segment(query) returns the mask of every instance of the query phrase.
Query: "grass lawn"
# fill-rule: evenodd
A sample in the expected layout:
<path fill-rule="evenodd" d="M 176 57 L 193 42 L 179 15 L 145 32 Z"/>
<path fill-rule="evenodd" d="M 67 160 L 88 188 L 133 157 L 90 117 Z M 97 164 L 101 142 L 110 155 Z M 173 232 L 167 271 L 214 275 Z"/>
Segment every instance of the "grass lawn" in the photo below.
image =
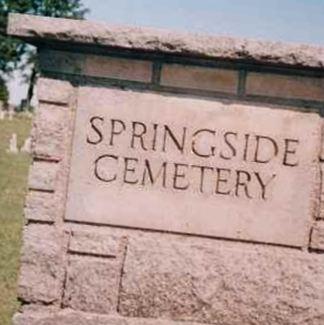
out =
<path fill-rule="evenodd" d="M 21 231 L 23 224 L 23 208 L 27 185 L 27 178 L 30 161 L 29 155 L 21 153 L 17 154 L 8 153 L 9 141 L 13 132 L 17 134 L 19 149 L 30 133 L 31 123 L 31 119 L 19 113 L 11 122 L 8 119 L 0 120 L 0 325 L 11 325 L 11 318 L 19 304 L 16 299 L 16 286 L 19 263 L 19 255 L 21 243 Z"/>

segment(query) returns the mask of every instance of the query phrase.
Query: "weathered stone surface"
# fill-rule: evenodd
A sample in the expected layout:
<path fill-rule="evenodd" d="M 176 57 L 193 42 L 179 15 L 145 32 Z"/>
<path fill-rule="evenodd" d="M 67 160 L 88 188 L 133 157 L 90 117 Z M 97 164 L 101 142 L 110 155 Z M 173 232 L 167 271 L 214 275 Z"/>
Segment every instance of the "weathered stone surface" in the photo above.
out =
<path fill-rule="evenodd" d="M 274 109 L 250 105 L 246 106 L 235 103 L 224 103 L 212 100 L 90 87 L 80 87 L 71 163 L 70 183 L 67 205 L 66 220 L 149 229 L 249 240 L 295 246 L 307 246 L 311 223 L 314 213 L 319 182 L 318 156 L 321 144 L 321 118 L 316 114 Z M 168 132 L 173 132 L 174 141 Z"/>
<path fill-rule="evenodd" d="M 52 304 L 58 302 L 61 297 L 61 292 L 63 285 L 62 236 L 54 226 L 35 224 L 30 224 L 24 229 L 23 246 L 23 251 L 21 261 L 21 266 L 18 291 L 19 291 L 19 296 L 23 301 L 30 302 L 40 302 L 48 304 Z"/>
<path fill-rule="evenodd" d="M 161 79 L 161 85 L 174 87 L 194 89 L 230 93 L 234 94 L 237 92 L 238 82 L 238 71 L 232 70 L 210 68 L 193 66 L 187 66 L 176 64 L 165 64 L 162 66 Z"/>
<path fill-rule="evenodd" d="M 311 243 L 311 248 L 324 251 L 324 222 L 318 221 L 312 230 Z"/>
<path fill-rule="evenodd" d="M 54 163 L 39 161 L 34 161 L 30 169 L 29 178 L 28 184 L 30 189 L 46 191 L 55 191 L 55 184 L 58 167 L 58 164 Z"/>
<path fill-rule="evenodd" d="M 246 95 L 257 95 L 264 96 L 285 98 L 324 101 L 324 78 L 315 78 L 300 76 L 292 76 L 271 74 L 259 73 L 253 73 L 249 72 L 247 76 L 246 91 Z"/>
<path fill-rule="evenodd" d="M 99 230 L 95 231 L 84 231 L 72 231 L 69 243 L 69 251 L 75 253 L 80 253 L 93 255 L 97 255 L 111 257 L 115 257 L 121 252 L 122 246 L 122 240 L 119 236 L 108 235 L 99 233 Z"/>
<path fill-rule="evenodd" d="M 152 317 L 177 320 L 197 321 L 219 325 L 266 324 L 296 324 L 300 325 L 311 324 L 319 325 L 324 323 L 324 256 L 279 248 L 263 247 L 247 244 L 236 244 L 217 241 L 213 242 L 195 240 L 184 242 L 180 240 L 174 240 L 171 236 L 166 240 L 130 238 L 123 275 L 119 310 L 124 316 L 137 317 Z"/>
<path fill-rule="evenodd" d="M 52 193 L 42 192 L 30 191 L 27 196 L 25 210 L 24 209 L 25 214 L 25 218 L 28 220 L 42 221 L 49 222 L 54 222 L 56 216 L 57 208 L 56 203 L 54 199 L 54 195 Z"/>
<path fill-rule="evenodd" d="M 28 313 L 20 314 L 18 313 L 14 316 L 13 325 L 203 325 L 198 323 L 186 322 L 178 322 L 160 319 L 128 318 L 117 316 L 107 316 L 84 313 L 85 312 L 77 312 L 70 310 L 65 310 L 63 311 L 51 312 L 41 311 L 34 313 Z M 314 323 L 305 323 L 305 325 L 310 324 L 316 324 Z"/>
<path fill-rule="evenodd" d="M 62 159 L 65 151 L 65 147 L 64 136 L 66 135 L 69 124 L 68 115 L 68 107 L 42 103 L 39 106 L 36 114 L 35 125 L 35 129 L 33 130 L 34 144 L 33 152 L 36 157 L 54 160 L 58 160 Z"/>
<path fill-rule="evenodd" d="M 37 87 L 37 97 L 40 102 L 46 102 L 60 104 L 69 104 L 73 89 L 73 88 L 69 82 L 61 80 L 45 78 L 38 78 Z"/>
<path fill-rule="evenodd" d="M 66 285 L 63 302 L 65 307 L 68 307 L 77 310 L 100 313 L 110 313 L 116 311 L 117 307 L 118 293 L 120 274 L 120 269 L 121 265 L 119 259 L 106 259 L 91 257 L 70 256 L 68 264 Z"/>
<path fill-rule="evenodd" d="M 223 37 L 217 37 L 175 33 L 170 33 L 169 31 L 150 29 L 146 28 L 113 26 L 107 24 L 84 21 L 78 21 L 67 19 L 57 19 L 26 15 L 12 14 L 9 17 L 8 33 L 13 36 L 17 36 L 36 43 L 41 40 L 56 41 L 83 44 L 95 44 L 101 46 L 147 51 L 175 54 L 184 54 L 190 56 L 215 58 L 220 59 L 236 59 L 273 64 L 279 64 L 308 67 L 324 68 L 324 48 L 309 45 L 289 44 L 278 42 L 269 42 Z"/>

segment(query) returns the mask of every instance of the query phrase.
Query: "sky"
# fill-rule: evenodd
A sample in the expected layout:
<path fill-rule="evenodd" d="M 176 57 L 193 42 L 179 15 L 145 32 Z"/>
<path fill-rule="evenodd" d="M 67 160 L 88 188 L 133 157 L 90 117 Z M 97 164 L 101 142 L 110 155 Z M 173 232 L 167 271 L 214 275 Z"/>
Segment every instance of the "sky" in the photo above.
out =
<path fill-rule="evenodd" d="M 239 37 L 312 44 L 324 46 L 324 0 L 213 0 L 82 0 L 85 5 L 91 12 L 85 17 L 90 20 L 107 22 L 113 24 L 121 24 L 161 28 L 194 33 Z M 9 85 L 11 103 L 18 104 L 25 95 L 26 89 L 19 80 L 19 75 L 15 75 Z"/>

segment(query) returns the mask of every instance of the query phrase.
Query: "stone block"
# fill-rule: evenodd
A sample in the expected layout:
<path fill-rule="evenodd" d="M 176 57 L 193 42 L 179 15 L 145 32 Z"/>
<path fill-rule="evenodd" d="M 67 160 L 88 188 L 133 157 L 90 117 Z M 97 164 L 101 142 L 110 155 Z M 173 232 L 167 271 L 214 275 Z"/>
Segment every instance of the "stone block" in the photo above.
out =
<path fill-rule="evenodd" d="M 75 253 L 104 256 L 109 257 L 117 257 L 120 252 L 121 254 L 122 245 L 121 238 L 117 236 L 97 233 L 99 231 L 76 231 L 72 230 L 69 245 L 69 251 Z"/>
<path fill-rule="evenodd" d="M 55 160 L 61 160 L 64 154 L 65 144 L 65 136 L 68 131 L 69 121 L 68 108 L 61 106 L 46 104 L 42 103 L 39 107 L 37 113 L 35 123 L 34 136 L 34 145 L 33 152 L 36 157 L 41 158 Z"/>
<path fill-rule="evenodd" d="M 53 193 L 30 191 L 27 196 L 25 210 L 24 209 L 25 215 L 26 220 L 40 221 L 49 222 L 54 222 L 56 215 L 57 210 L 55 201 Z"/>
<path fill-rule="evenodd" d="M 128 317 L 146 317 L 188 321 L 196 321 L 209 324 L 233 325 L 252 324 L 274 324 L 278 325 L 295 324 L 324 324 L 324 256 L 287 249 L 268 247 L 263 247 L 247 244 L 201 241 L 195 238 L 184 242 L 170 238 L 162 240 L 150 239 L 130 239 L 123 274 L 119 309 L 121 314 Z"/>
<path fill-rule="evenodd" d="M 162 66 L 161 79 L 161 85 L 175 87 L 210 91 L 230 93 L 234 94 L 237 92 L 238 82 L 238 71 L 225 69 L 209 68 L 194 66 L 189 66 L 177 64 L 165 64 Z"/>
<path fill-rule="evenodd" d="M 324 222 L 319 221 L 319 222 L 315 223 L 317 224 L 313 227 L 312 231 L 311 242 L 310 247 L 317 250 L 321 250 L 324 251 Z"/>
<path fill-rule="evenodd" d="M 104 259 L 95 257 L 77 256 L 70 256 L 67 272 L 67 278 L 63 302 L 65 307 L 83 311 L 101 313 L 111 313 L 116 311 L 118 298 L 119 282 L 121 270 L 120 271 L 121 265 L 119 259 Z"/>
<path fill-rule="evenodd" d="M 29 176 L 28 185 L 29 183 L 29 188 L 34 190 L 49 191 L 53 192 L 55 189 L 55 184 L 58 167 L 58 163 L 54 163 L 39 161 L 34 161 L 30 169 Z"/>
<path fill-rule="evenodd" d="M 67 81 L 45 78 L 39 78 L 37 85 L 37 97 L 40 102 L 45 102 L 65 105 L 69 104 L 73 92 L 73 88 L 71 84 Z"/>
<path fill-rule="evenodd" d="M 24 229 L 23 245 L 19 283 L 18 290 L 19 297 L 24 301 L 30 303 L 39 303 L 52 304 L 60 301 L 63 284 L 62 238 L 62 237 L 54 226 L 35 224 L 30 224 Z"/>
<path fill-rule="evenodd" d="M 86 57 L 84 72 L 85 75 L 96 77 L 108 78 L 135 81 L 151 83 L 152 73 L 152 62 L 148 61 L 144 61 L 131 59 L 118 58 L 103 56 L 95 56 L 91 55 Z"/>
<path fill-rule="evenodd" d="M 319 101 L 324 101 L 324 78 L 307 77 L 301 76 L 292 76 L 275 74 L 255 73 L 250 72 L 247 76 L 246 87 L 246 95 L 255 95 L 273 97 Z"/>

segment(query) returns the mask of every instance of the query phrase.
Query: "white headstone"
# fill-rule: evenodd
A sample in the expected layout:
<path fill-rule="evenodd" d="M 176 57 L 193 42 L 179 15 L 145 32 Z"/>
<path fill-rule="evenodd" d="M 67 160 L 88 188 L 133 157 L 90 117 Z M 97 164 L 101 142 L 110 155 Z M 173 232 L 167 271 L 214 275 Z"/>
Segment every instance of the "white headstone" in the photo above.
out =
<path fill-rule="evenodd" d="M 9 142 L 9 152 L 12 153 L 16 153 L 14 154 L 18 153 L 17 142 L 17 134 L 15 133 L 13 133 Z"/>
<path fill-rule="evenodd" d="M 24 144 L 21 149 L 21 152 L 30 153 L 31 153 L 31 137 L 29 137 L 25 140 Z"/>
<path fill-rule="evenodd" d="M 1 100 L 0 103 L 0 120 L 3 120 L 5 116 L 4 108 L 4 104 Z"/>
<path fill-rule="evenodd" d="M 13 106 L 9 106 L 8 116 L 10 121 L 12 121 L 15 113 Z"/>

